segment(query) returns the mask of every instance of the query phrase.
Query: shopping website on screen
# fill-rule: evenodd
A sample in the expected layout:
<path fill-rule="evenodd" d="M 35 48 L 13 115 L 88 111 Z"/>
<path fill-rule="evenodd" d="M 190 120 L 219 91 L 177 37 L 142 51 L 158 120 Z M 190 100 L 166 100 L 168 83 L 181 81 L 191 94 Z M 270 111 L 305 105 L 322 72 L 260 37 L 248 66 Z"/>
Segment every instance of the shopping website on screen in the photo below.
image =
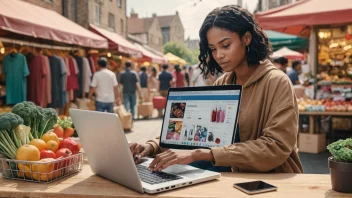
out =
<path fill-rule="evenodd" d="M 240 90 L 221 91 L 197 91 L 175 92 L 170 92 L 166 109 L 161 141 L 166 144 L 172 144 L 192 146 L 213 147 L 218 147 L 232 144 L 232 140 L 240 96 Z"/>

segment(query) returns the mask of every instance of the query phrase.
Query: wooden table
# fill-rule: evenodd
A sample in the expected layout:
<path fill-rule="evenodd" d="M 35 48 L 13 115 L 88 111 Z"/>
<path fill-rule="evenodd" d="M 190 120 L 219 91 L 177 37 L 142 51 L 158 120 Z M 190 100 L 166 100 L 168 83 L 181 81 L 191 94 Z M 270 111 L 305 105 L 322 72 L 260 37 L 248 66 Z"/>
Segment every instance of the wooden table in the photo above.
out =
<path fill-rule="evenodd" d="M 310 198 L 321 197 L 352 197 L 352 194 L 345 194 L 336 192 L 331 190 L 330 175 L 276 174 L 255 174 L 233 173 L 223 173 L 220 179 L 196 185 L 173 190 L 154 195 L 153 196 L 170 198 L 171 197 L 229 197 L 233 198 L 250 197 L 281 197 L 306 197 Z M 124 187 L 120 185 L 94 175 L 91 171 L 89 165 L 84 165 L 83 171 L 74 175 L 62 179 L 50 184 L 40 184 L 29 182 L 10 180 L 0 178 L 0 197 L 53 198 L 60 197 L 71 198 L 102 197 L 106 198 L 121 197 L 147 197 L 147 194 L 141 194 Z M 278 187 L 278 191 L 251 196 L 247 195 L 233 187 L 233 183 L 251 181 L 262 180 Z"/>

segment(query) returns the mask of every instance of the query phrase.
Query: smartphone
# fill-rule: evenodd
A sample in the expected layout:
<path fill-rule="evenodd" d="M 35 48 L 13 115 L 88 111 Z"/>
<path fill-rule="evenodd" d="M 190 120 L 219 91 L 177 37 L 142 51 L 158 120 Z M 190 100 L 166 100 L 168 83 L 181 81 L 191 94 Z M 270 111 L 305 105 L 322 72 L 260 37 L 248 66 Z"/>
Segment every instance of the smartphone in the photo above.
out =
<path fill-rule="evenodd" d="M 240 190 L 250 195 L 262 193 L 266 192 L 275 191 L 277 190 L 277 187 L 270 184 L 266 183 L 262 181 L 252 181 L 254 182 L 236 183 L 233 186 L 239 190 Z"/>

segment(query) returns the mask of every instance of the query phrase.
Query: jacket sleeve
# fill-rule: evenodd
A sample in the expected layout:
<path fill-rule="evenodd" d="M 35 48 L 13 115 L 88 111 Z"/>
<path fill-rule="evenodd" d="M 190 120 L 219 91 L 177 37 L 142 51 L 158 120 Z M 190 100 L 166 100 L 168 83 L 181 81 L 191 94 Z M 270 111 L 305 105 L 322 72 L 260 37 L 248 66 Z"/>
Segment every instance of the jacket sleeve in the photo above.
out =
<path fill-rule="evenodd" d="M 279 166 L 287 160 L 294 148 L 297 138 L 298 124 L 298 113 L 293 105 L 288 105 L 279 109 L 270 116 L 263 131 L 263 135 L 257 139 L 235 144 L 228 147 L 220 147 L 211 149 L 215 159 L 215 166 L 230 166 L 238 168 L 243 171 L 250 172 L 267 172 Z"/>

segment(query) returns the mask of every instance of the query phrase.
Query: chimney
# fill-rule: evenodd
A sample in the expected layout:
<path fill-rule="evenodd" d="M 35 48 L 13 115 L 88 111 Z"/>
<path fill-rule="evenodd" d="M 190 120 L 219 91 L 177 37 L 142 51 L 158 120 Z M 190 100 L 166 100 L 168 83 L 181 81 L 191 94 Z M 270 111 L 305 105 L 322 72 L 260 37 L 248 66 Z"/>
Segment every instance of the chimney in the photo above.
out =
<path fill-rule="evenodd" d="M 157 17 L 157 15 L 158 14 L 154 13 L 152 15 L 153 18 Z"/>
<path fill-rule="evenodd" d="M 178 11 L 176 11 L 176 15 L 179 15 Z"/>
<path fill-rule="evenodd" d="M 131 13 L 131 18 L 138 18 L 138 14 L 136 13 Z"/>

